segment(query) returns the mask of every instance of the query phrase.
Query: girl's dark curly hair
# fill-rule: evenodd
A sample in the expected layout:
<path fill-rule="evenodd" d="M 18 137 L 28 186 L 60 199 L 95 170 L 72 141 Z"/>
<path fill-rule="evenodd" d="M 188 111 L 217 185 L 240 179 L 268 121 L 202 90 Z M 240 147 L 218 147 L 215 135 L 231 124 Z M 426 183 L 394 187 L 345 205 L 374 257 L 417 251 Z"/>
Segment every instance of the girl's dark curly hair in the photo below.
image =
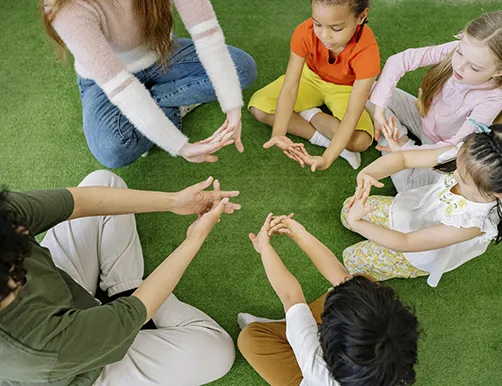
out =
<path fill-rule="evenodd" d="M 13 288 L 9 283 L 10 278 L 15 282 L 17 286 L 25 284 L 26 279 L 26 271 L 24 267 L 24 259 L 30 254 L 31 246 L 28 236 L 26 235 L 27 225 L 7 206 L 7 200 L 8 192 L 4 190 L 0 193 L 0 301 L 5 298 L 14 291 L 16 287 Z"/>
<path fill-rule="evenodd" d="M 472 179 L 477 188 L 486 198 L 496 200 L 496 205 L 494 209 L 497 213 L 499 220 L 497 226 L 498 230 L 498 234 L 495 241 L 498 245 L 502 240 L 502 200 L 496 196 L 502 194 L 502 124 L 494 124 L 489 127 L 491 131 L 487 133 L 473 133 L 467 136 L 455 159 L 439 165 L 435 166 L 436 170 L 444 172 L 454 172 L 457 168 L 457 160 L 462 158 L 464 161 L 465 169 Z"/>

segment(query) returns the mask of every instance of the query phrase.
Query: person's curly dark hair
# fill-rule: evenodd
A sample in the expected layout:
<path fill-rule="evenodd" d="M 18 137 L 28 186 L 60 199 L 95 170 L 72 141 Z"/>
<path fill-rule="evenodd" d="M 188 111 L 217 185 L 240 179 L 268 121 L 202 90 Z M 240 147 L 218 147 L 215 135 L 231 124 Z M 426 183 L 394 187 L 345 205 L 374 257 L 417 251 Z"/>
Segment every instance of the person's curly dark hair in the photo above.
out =
<path fill-rule="evenodd" d="M 8 207 L 7 202 L 8 191 L 4 190 L 0 192 L 0 301 L 4 299 L 16 289 L 8 285 L 11 278 L 18 286 L 24 284 L 26 280 L 26 271 L 24 267 L 24 259 L 30 254 L 31 246 L 28 236 L 25 234 L 28 228 L 24 222 Z"/>

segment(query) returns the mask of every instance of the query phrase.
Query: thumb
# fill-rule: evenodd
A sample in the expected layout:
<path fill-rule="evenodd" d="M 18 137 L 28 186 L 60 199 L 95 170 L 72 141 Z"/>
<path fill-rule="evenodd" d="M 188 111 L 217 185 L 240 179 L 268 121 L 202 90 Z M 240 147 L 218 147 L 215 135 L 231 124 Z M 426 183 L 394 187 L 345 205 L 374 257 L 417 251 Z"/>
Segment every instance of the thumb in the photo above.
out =
<path fill-rule="evenodd" d="M 381 134 L 379 129 L 375 129 L 375 139 L 377 142 L 380 138 Z"/>
<path fill-rule="evenodd" d="M 380 188 L 384 187 L 384 184 L 381 182 L 375 179 L 374 178 L 373 185 L 376 187 Z"/>
<path fill-rule="evenodd" d="M 253 233 L 249 233 L 249 234 L 248 236 L 251 241 L 255 241 L 254 240 L 256 237 L 257 236 Z"/>
<path fill-rule="evenodd" d="M 314 163 L 311 167 L 311 171 L 314 172 L 316 171 L 316 164 Z"/>
<path fill-rule="evenodd" d="M 272 138 L 263 145 L 263 148 L 266 149 L 270 148 L 270 147 L 274 146 L 275 142 L 275 140 L 276 139 Z"/>
<path fill-rule="evenodd" d="M 376 146 L 376 149 L 382 152 L 386 153 L 390 153 L 390 150 L 388 146 Z"/>
<path fill-rule="evenodd" d="M 202 162 L 206 162 L 211 163 L 217 162 L 218 158 L 217 156 L 213 155 L 206 155 Z"/>
<path fill-rule="evenodd" d="M 216 206 L 214 210 L 218 215 L 222 214 L 225 210 L 225 207 L 229 201 L 229 198 L 227 197 L 220 201 L 217 206 Z"/>
<path fill-rule="evenodd" d="M 244 147 L 242 143 L 241 138 L 237 138 L 235 141 L 235 145 L 237 149 L 240 153 L 243 153 L 244 151 Z"/>
<path fill-rule="evenodd" d="M 209 178 L 204 181 L 200 182 L 195 185 L 196 189 L 201 191 L 207 188 L 211 185 L 213 181 L 213 177 L 211 175 Z"/>

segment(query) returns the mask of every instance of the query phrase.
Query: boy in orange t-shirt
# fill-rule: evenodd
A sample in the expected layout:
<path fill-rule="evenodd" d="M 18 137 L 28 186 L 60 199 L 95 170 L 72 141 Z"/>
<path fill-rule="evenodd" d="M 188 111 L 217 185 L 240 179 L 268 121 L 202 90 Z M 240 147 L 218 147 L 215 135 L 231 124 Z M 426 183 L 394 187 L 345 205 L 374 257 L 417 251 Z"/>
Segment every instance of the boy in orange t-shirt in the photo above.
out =
<path fill-rule="evenodd" d="M 291 52 L 286 74 L 257 92 L 252 97 L 249 104 L 250 111 L 257 120 L 273 127 L 272 137 L 263 147 L 268 148 L 275 146 L 284 151 L 287 156 L 297 161 L 303 166 L 308 165 L 312 171 L 327 169 L 339 155 L 348 161 L 353 168 L 357 169 L 361 162 L 360 152 L 364 151 L 372 144 L 374 132 L 372 121 L 365 107 L 372 86 L 380 70 L 380 58 L 378 46 L 371 29 L 366 26 L 370 0 L 312 0 L 312 17 L 298 26 L 294 32 L 291 41 Z M 313 143 L 327 148 L 322 157 L 309 156 L 302 144 L 296 144 L 286 137 L 286 132 L 309 140 Z M 326 104 L 332 115 L 323 113 L 318 107 Z"/>

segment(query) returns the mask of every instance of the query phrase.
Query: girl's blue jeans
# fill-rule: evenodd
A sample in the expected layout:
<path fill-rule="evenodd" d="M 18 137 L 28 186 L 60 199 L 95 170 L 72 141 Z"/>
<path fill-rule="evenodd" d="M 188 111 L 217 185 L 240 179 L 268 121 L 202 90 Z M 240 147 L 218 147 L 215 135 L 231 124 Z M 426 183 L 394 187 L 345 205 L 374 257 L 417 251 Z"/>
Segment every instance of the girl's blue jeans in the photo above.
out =
<path fill-rule="evenodd" d="M 99 86 L 93 80 L 77 77 L 81 97 L 83 113 L 83 128 L 88 145 L 95 158 L 103 165 L 110 168 L 119 168 L 135 162 L 140 156 L 151 148 L 154 144 L 139 132 L 107 97 Z M 134 74 L 139 81 L 143 83 L 150 92 L 153 98 L 169 119 L 181 130 L 181 118 L 179 106 L 204 103 L 216 100 L 216 95 L 210 80 L 198 58 L 192 39 L 176 38 L 174 42 L 174 48 L 169 58 L 169 66 L 167 70 L 163 69 L 160 63 L 156 63 L 148 68 Z M 242 50 L 228 45 L 229 51 L 237 69 L 242 90 L 246 88 L 255 80 L 257 75 L 255 62 L 251 56 Z"/>

